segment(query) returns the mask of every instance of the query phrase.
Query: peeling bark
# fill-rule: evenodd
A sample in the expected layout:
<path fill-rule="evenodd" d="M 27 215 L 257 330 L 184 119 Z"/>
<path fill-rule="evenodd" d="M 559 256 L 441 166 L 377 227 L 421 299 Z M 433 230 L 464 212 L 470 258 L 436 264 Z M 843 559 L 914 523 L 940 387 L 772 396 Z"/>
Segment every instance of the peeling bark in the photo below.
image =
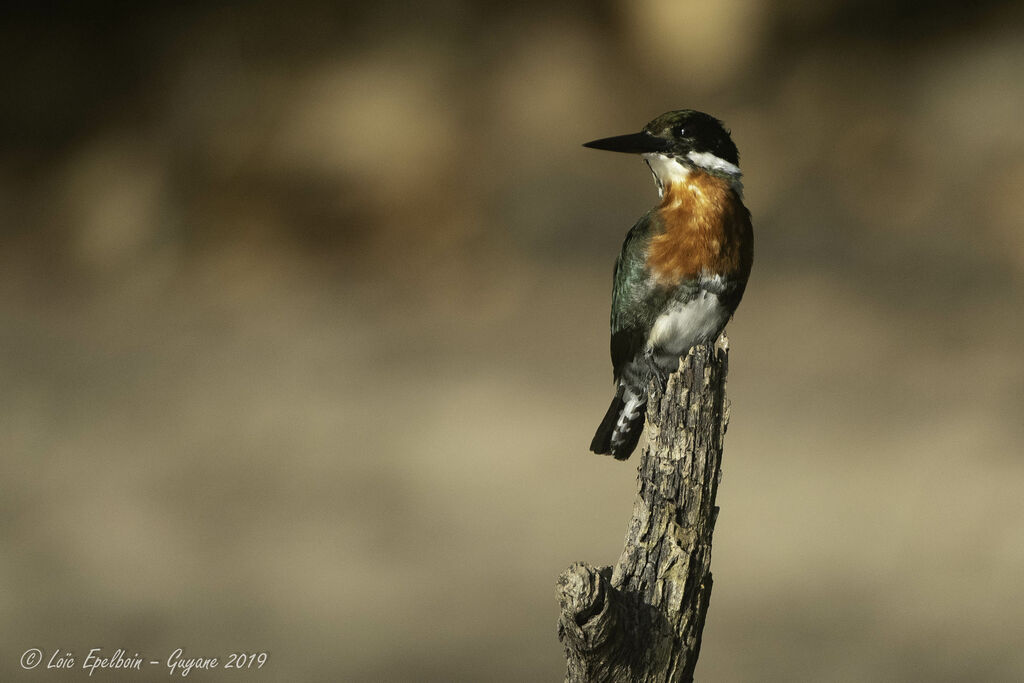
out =
<path fill-rule="evenodd" d="M 562 609 L 557 631 L 567 656 L 566 682 L 692 681 L 712 587 L 710 567 L 712 536 L 718 511 L 715 502 L 721 471 L 722 444 L 728 421 L 728 404 L 725 393 L 729 346 L 724 334 L 713 347 L 695 347 L 670 378 L 664 391 L 652 386 L 647 414 L 648 443 L 642 452 L 638 474 L 638 490 L 622 553 L 615 567 L 596 568 L 584 563 L 575 563 L 558 578 L 558 597 Z"/>

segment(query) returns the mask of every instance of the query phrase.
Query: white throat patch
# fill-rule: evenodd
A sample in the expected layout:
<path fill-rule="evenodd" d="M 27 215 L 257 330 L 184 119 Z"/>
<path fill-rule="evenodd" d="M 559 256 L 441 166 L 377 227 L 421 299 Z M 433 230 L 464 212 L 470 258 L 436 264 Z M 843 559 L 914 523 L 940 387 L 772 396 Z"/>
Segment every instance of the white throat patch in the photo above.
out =
<path fill-rule="evenodd" d="M 668 185 L 685 181 L 691 170 L 673 157 L 657 153 L 646 153 L 641 155 L 652 171 L 659 191 L 659 197 L 663 197 L 665 189 Z M 738 195 L 742 198 L 743 194 L 743 188 L 741 179 L 742 173 L 739 167 L 713 154 L 706 152 L 691 152 L 687 153 L 687 159 L 695 166 L 701 169 L 725 174 L 729 176 L 729 182 Z"/>
<path fill-rule="evenodd" d="M 646 153 L 641 155 L 651 170 L 657 184 L 660 197 L 664 195 L 664 188 L 670 184 L 680 183 L 688 177 L 689 169 L 672 157 L 656 153 Z"/>

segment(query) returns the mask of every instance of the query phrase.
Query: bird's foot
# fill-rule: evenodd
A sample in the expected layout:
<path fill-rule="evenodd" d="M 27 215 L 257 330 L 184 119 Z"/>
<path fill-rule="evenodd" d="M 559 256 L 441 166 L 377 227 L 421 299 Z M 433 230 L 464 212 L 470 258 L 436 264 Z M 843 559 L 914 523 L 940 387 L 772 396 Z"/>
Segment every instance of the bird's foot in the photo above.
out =
<path fill-rule="evenodd" d="M 669 357 L 659 354 L 654 349 L 650 348 L 645 351 L 645 359 L 651 376 L 657 380 L 660 387 L 663 388 L 667 385 L 668 380 L 673 371 L 670 367 L 667 361 Z M 678 358 L 672 357 L 676 366 L 678 365 Z"/>

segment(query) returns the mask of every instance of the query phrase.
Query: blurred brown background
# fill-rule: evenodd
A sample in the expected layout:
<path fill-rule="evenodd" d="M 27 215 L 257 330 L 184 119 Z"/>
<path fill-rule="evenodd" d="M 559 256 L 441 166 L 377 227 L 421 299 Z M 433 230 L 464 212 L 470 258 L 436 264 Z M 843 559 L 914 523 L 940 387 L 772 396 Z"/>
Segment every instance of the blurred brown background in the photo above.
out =
<path fill-rule="evenodd" d="M 555 630 L 554 579 L 571 561 L 615 562 L 632 504 L 635 465 L 591 456 L 586 446 L 612 395 L 606 335 L 612 265 L 625 231 L 657 196 L 640 160 L 580 148 L 591 138 L 633 131 L 667 109 L 698 107 L 726 120 L 739 147 L 758 242 L 754 274 L 731 331 L 731 414 L 714 557 L 715 587 L 697 676 L 704 681 L 1007 681 L 1024 679 L 1024 14 L 1022 3 L 795 0 L 380 3 L 21 3 L 0 21 L 0 406 L 1 679 L 82 680 L 17 665 L 24 649 L 124 648 L 160 660 L 178 646 L 194 657 L 269 650 L 262 672 L 192 673 L 197 680 L 364 681 L 559 681 L 565 667 Z"/>

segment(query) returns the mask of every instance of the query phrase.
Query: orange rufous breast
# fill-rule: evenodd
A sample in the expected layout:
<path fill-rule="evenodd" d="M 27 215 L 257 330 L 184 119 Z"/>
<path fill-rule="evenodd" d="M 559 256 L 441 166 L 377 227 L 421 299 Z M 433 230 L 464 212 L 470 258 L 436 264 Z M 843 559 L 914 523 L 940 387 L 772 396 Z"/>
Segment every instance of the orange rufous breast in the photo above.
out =
<path fill-rule="evenodd" d="M 665 189 L 658 212 L 664 230 L 652 238 L 647 251 L 647 264 L 659 284 L 671 286 L 704 273 L 745 279 L 749 275 L 753 253 L 753 239 L 749 213 L 728 181 L 694 169 L 684 180 L 669 184 Z"/>

